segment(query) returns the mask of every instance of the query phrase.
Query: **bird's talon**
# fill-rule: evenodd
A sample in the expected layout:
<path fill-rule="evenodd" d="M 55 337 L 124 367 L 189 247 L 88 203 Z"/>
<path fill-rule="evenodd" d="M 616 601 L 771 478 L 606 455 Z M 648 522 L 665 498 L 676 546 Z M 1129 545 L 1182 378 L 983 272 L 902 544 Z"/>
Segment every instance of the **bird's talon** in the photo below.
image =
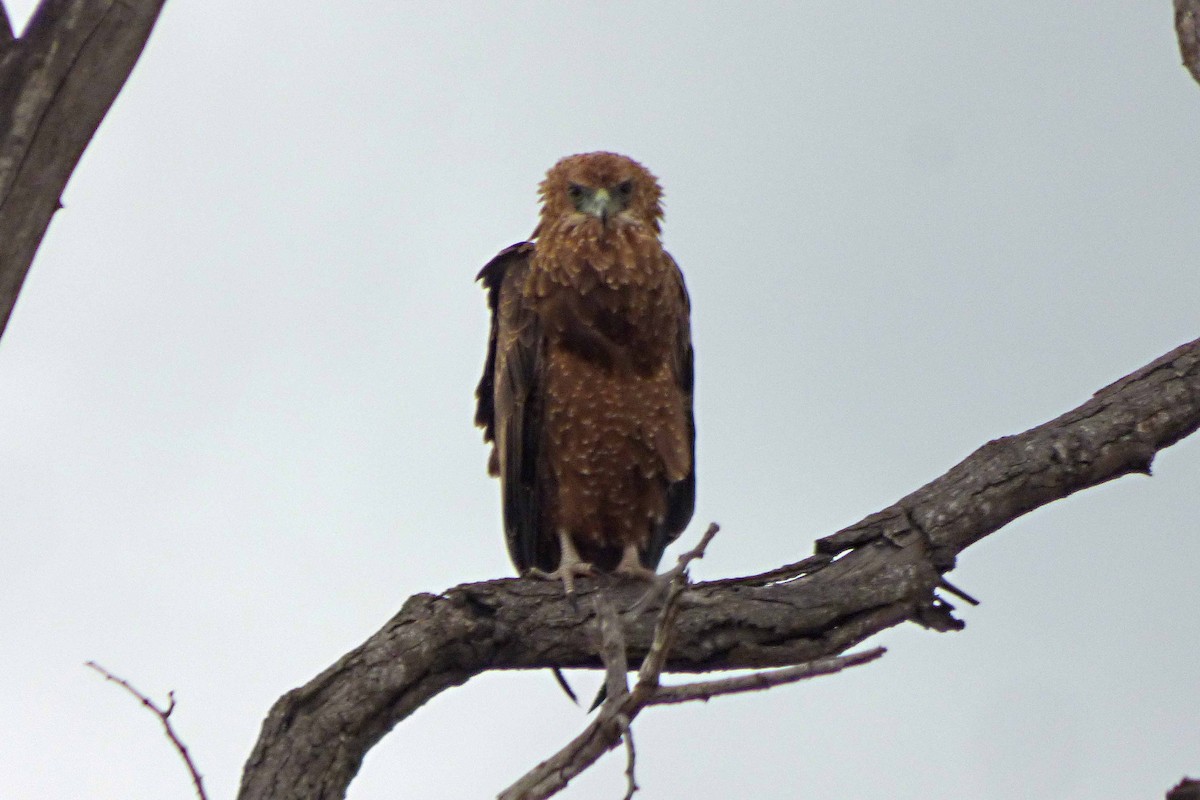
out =
<path fill-rule="evenodd" d="M 614 574 L 627 578 L 650 582 L 656 581 L 659 577 L 658 573 L 645 567 L 639 565 L 635 567 L 623 567 L 619 566 L 614 570 Z"/>
<path fill-rule="evenodd" d="M 633 545 L 627 545 L 624 550 L 620 561 L 613 571 L 617 575 L 628 578 L 651 582 L 656 581 L 659 576 L 655 571 L 644 566 L 641 562 L 637 547 Z"/>
<path fill-rule="evenodd" d="M 528 574 L 541 579 L 552 580 L 562 580 L 566 596 L 573 600 L 574 596 L 574 577 L 589 577 L 596 574 L 595 567 L 589 563 L 578 561 L 566 563 L 560 564 L 559 568 L 552 572 L 548 572 L 535 568 L 531 568 Z"/>

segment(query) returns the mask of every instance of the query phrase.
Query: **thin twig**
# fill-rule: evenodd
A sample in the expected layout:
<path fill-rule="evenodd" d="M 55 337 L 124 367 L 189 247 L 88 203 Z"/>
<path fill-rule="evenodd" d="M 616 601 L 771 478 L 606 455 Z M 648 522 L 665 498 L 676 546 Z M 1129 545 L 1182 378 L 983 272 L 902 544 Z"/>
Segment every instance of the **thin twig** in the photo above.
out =
<path fill-rule="evenodd" d="M 630 721 L 622 716 L 617 719 L 622 723 L 622 735 L 625 741 L 627 758 L 625 773 L 627 780 L 627 790 L 623 800 L 631 800 L 639 788 L 635 778 L 636 756 L 636 750 L 633 738 Z"/>
<path fill-rule="evenodd" d="M 659 687 L 645 705 L 658 705 L 675 704 L 693 701 L 704 701 L 717 696 L 763 690 L 815 677 L 832 674 L 847 668 L 868 663 L 881 657 L 886 651 L 882 646 L 871 650 L 835 657 L 823 658 L 795 666 L 758 672 L 722 679 Z"/>
<path fill-rule="evenodd" d="M 199 800 L 208 800 L 201 777 L 186 747 L 175 731 L 168 718 L 175 708 L 174 691 L 168 693 L 168 706 L 164 709 L 157 705 L 146 695 L 134 687 L 127 681 L 113 674 L 93 661 L 89 661 L 84 665 L 99 673 L 107 680 L 118 684 L 140 701 L 142 705 L 154 713 L 159 719 L 163 726 L 167 736 L 183 760 L 189 771 Z"/>
<path fill-rule="evenodd" d="M 659 614 L 649 650 L 643 661 L 638 673 L 638 680 L 634 690 L 651 691 L 659 685 L 659 679 L 673 640 L 674 624 L 679 614 L 679 601 L 688 582 L 688 575 L 685 569 L 674 576 L 670 584 L 666 600 Z"/>
<path fill-rule="evenodd" d="M 715 536 L 720 530 L 720 526 L 715 522 L 711 522 L 695 548 L 682 554 L 678 557 L 676 566 L 662 576 L 673 580 L 687 570 L 692 561 L 703 558 L 707 547 Z"/>
<path fill-rule="evenodd" d="M 674 567 L 656 577 L 650 589 L 629 609 L 629 613 L 636 614 L 644 610 L 660 597 L 668 592 L 678 578 L 683 575 L 692 561 L 702 558 L 707 547 L 720 529 L 719 525 L 713 521 L 708 527 L 695 548 L 680 555 Z"/>
<path fill-rule="evenodd" d="M 943 575 L 938 581 L 938 585 L 942 588 L 971 605 L 976 606 L 981 605 L 979 601 L 964 591 L 948 581 Z"/>
<path fill-rule="evenodd" d="M 605 702 L 620 702 L 628 693 L 626 643 L 615 608 L 609 599 L 601 593 L 596 596 L 594 602 L 600 639 L 599 653 L 605 666 Z"/>
<path fill-rule="evenodd" d="M 499 795 L 499 800 L 543 800 L 557 793 L 571 780 L 619 743 L 622 729 L 615 722 L 615 717 L 602 712 L 595 717 L 585 730 L 554 755 L 531 770 Z"/>
<path fill-rule="evenodd" d="M 709 525 L 696 547 L 680 556 L 675 567 L 659 578 L 669 579 L 666 599 L 658 617 L 649 650 L 639 670 L 638 682 L 634 691 L 650 695 L 659 687 L 661 673 L 669 653 L 674 633 L 674 625 L 679 613 L 680 599 L 690 581 L 688 569 L 692 561 L 702 558 L 707 547 L 720 529 L 716 522 Z"/>

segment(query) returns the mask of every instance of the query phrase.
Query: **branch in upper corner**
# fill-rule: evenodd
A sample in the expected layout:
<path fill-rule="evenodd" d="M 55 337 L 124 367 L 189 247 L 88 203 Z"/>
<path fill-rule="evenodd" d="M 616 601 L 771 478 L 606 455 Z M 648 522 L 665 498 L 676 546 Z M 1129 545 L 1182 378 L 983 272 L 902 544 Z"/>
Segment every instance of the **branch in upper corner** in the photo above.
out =
<path fill-rule="evenodd" d="M 1175 0 L 1175 25 L 1183 62 L 1197 82 L 1200 83 L 1200 0 Z"/>
<path fill-rule="evenodd" d="M 14 32 L 6 9 L 4 3 L 0 0 L 0 47 L 14 40 Z"/>
<path fill-rule="evenodd" d="M 1200 780 L 1184 777 L 1179 784 L 1172 788 L 1166 795 L 1166 800 L 1200 800 Z"/>
<path fill-rule="evenodd" d="M 59 203 L 62 191 L 80 157 L 141 54 L 165 0 L 72 0 L 72 2 L 41 2 L 22 33 L 19 48 L 3 46 L 4 35 L 13 36 L 7 18 L 0 25 L 0 45 L 6 53 L 0 61 L 0 335 L 4 331 L 32 261 Z"/>
<path fill-rule="evenodd" d="M 93 661 L 89 661 L 84 665 L 99 673 L 107 680 L 118 684 L 140 701 L 142 705 L 154 713 L 159 719 L 169 739 L 185 763 L 190 773 L 195 790 L 200 800 L 208 800 L 201 777 L 186 747 L 176 733 L 169 719 L 175 707 L 174 691 L 168 693 L 168 704 L 165 709 L 159 706 L 125 680 L 113 674 Z"/>

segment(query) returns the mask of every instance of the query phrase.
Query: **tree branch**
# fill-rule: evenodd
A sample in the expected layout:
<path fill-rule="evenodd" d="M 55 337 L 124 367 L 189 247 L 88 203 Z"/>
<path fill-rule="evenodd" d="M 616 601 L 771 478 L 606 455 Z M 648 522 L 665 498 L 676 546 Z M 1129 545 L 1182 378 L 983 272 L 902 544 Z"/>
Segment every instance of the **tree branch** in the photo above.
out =
<path fill-rule="evenodd" d="M 3 51 L 3 47 L 11 42 L 14 38 L 14 34 L 8 14 L 2 0 L 0 0 L 0 55 Z"/>
<path fill-rule="evenodd" d="M 1200 428 L 1200 343 L 1197 339 L 1101 390 L 1080 407 L 1024 433 L 989 442 L 941 477 L 856 524 L 818 541 L 816 555 L 760 575 L 692 585 L 681 596 L 673 646 L 665 664 L 668 671 L 699 672 L 737 668 L 787 667 L 840 653 L 876 633 L 908 619 L 940 631 L 962 627 L 935 590 L 961 550 L 1038 506 L 1130 473 L 1148 474 L 1154 454 Z M 433 696 L 486 670 L 601 666 L 595 642 L 595 615 L 589 595 L 602 591 L 623 615 L 628 662 L 643 661 L 651 645 L 657 610 L 630 613 L 644 592 L 643 586 L 601 578 L 579 581 L 577 610 L 565 600 L 557 583 L 512 578 L 459 586 L 439 595 L 414 595 L 382 629 L 306 685 L 283 696 L 270 711 L 243 774 L 240 799 L 342 797 L 369 747 Z"/>
<path fill-rule="evenodd" d="M 1169 790 L 1166 796 L 1166 800 L 1200 800 L 1200 780 L 1197 780 L 1184 777 L 1179 784 Z"/>
<path fill-rule="evenodd" d="M 628 690 L 626 644 L 618 614 L 609 599 L 602 594 L 595 598 L 594 605 L 600 642 L 599 650 L 606 672 L 605 698 L 601 710 L 584 731 L 554 755 L 528 772 L 498 796 L 500 800 L 543 800 L 555 794 L 623 739 L 627 747 L 627 799 L 638 790 L 634 774 L 636 754 L 630 727 L 633 720 L 654 696 L 659 686 L 661 673 L 673 639 L 674 627 L 683 591 L 689 582 L 687 569 L 692 561 L 702 557 L 706 548 L 720 528 L 712 522 L 696 547 L 680 556 L 676 567 L 657 579 L 655 586 L 629 611 L 634 614 L 648 598 L 665 593 L 665 600 L 657 616 L 649 652 L 638 671 L 638 680 L 632 692 Z"/>
<path fill-rule="evenodd" d="M 160 707 L 146 695 L 131 685 L 128 681 L 113 674 L 95 662 L 89 661 L 84 665 L 99 673 L 108 681 L 116 683 L 141 702 L 142 705 L 157 716 L 168 738 L 188 769 L 198 800 L 208 800 L 203 784 L 202 778 L 185 745 L 174 729 L 169 718 L 175 708 L 174 691 L 168 693 L 168 704 L 166 708 Z"/>
<path fill-rule="evenodd" d="M 657 675 L 650 681 L 640 680 L 632 692 L 627 692 L 615 700 L 610 699 L 599 715 L 580 734 L 557 753 L 541 763 L 498 796 L 498 800 L 543 800 L 557 793 L 605 753 L 615 748 L 624 737 L 628 749 L 626 774 L 628 786 L 627 799 L 638 789 L 634 776 L 634 752 L 630 727 L 634 718 L 646 707 L 707 700 L 715 696 L 764 690 L 780 685 L 832 674 L 876 660 L 885 653 L 884 647 L 842 656 L 823 658 L 792 667 L 719 680 L 664 687 L 657 684 Z"/>
<path fill-rule="evenodd" d="M 1184 66 L 1188 69 L 1195 80 L 1200 84 L 1200 0 L 1175 0 L 1175 25 Z"/>
<path fill-rule="evenodd" d="M 667 573 L 666 598 L 657 616 L 649 652 L 638 671 L 638 681 L 630 692 L 626 679 L 627 660 L 625 640 L 617 612 L 607 598 L 601 595 L 595 603 L 600 640 L 600 652 L 605 665 L 607 696 L 600 711 L 584 731 L 555 754 L 532 769 L 499 795 L 499 800 L 542 800 L 556 794 L 603 755 L 624 740 L 627 751 L 627 800 L 638 790 L 635 774 L 636 751 L 634 747 L 631 726 L 638 714 L 649 706 L 711 699 L 715 695 L 755 691 L 835 672 L 875 660 L 883 654 L 883 648 L 841 657 L 828 658 L 795 667 L 719 680 L 668 687 L 660 686 L 661 675 L 674 638 L 674 630 L 684 589 L 689 585 L 687 569 L 690 562 L 703 556 L 705 549 L 719 528 L 711 523 L 697 547 L 681 556 L 677 567 Z"/>
<path fill-rule="evenodd" d="M 848 667 L 869 663 L 885 654 L 886 648 L 879 647 L 845 656 L 820 659 L 795 666 L 763 671 L 721 679 L 659 687 L 646 705 L 666 705 L 697 701 L 706 701 L 715 697 L 764 690 L 838 672 Z"/>
<path fill-rule="evenodd" d="M 4 44 L 4 30 L 0 30 L 0 335 L 4 331 L 33 258 L 55 211 L 60 207 L 60 196 L 84 149 L 128 77 L 142 51 L 164 0 L 43 0 L 20 39 Z M 11 30 L 5 18 L 0 28 Z"/>

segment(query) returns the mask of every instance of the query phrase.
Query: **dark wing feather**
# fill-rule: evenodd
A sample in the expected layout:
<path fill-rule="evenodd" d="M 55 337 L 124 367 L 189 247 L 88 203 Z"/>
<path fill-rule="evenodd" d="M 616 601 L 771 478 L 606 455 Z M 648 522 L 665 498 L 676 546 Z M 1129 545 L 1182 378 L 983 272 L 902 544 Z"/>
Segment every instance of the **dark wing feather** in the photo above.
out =
<path fill-rule="evenodd" d="M 484 267 L 476 276 L 476 281 L 482 282 L 488 293 L 488 304 L 490 315 L 489 337 L 483 373 L 475 391 L 476 400 L 475 425 L 484 429 L 484 443 L 493 443 L 495 438 L 494 379 L 498 321 L 496 312 L 499 290 L 503 275 L 503 269 L 497 270 L 497 263 L 501 258 L 497 256 Z"/>
<path fill-rule="evenodd" d="M 667 488 L 667 512 L 661 525 L 657 525 L 642 556 L 642 563 L 650 569 L 656 569 L 666 547 L 679 537 L 690 521 L 694 511 L 695 501 L 695 429 L 693 406 L 694 381 L 693 362 L 694 358 L 690 331 L 690 302 L 682 272 L 668 253 L 675 268 L 680 296 L 674 363 L 675 374 L 685 407 L 685 413 L 688 429 L 690 461 L 691 466 L 685 478 L 680 481 L 669 484 Z"/>
<path fill-rule="evenodd" d="M 478 277 L 488 290 L 492 316 L 487 361 L 477 392 L 476 424 L 484 428 L 484 440 L 494 442 L 488 469 L 501 478 L 504 525 L 510 557 L 520 573 L 539 564 L 539 515 L 536 477 L 541 411 L 537 388 L 540 370 L 542 338 L 537 315 L 523 302 L 522 289 L 534 249 L 533 243 L 524 242 L 505 249 L 482 269 Z"/>

